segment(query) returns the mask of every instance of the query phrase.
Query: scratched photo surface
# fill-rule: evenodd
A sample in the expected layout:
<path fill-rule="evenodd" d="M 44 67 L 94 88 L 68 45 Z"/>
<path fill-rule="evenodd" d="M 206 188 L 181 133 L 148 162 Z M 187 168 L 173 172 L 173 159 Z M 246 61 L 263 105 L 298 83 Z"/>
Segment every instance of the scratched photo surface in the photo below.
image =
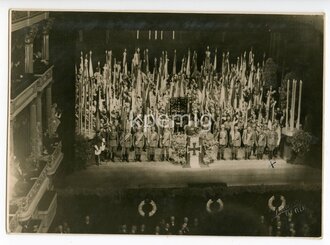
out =
<path fill-rule="evenodd" d="M 25 11 L 10 11 L 10 96 L 8 142 L 7 233 L 56 233 L 97 234 L 256 236 L 320 237 L 322 225 L 322 148 L 324 16 L 320 14 L 308 15 L 255 14 L 143 13 Z"/>

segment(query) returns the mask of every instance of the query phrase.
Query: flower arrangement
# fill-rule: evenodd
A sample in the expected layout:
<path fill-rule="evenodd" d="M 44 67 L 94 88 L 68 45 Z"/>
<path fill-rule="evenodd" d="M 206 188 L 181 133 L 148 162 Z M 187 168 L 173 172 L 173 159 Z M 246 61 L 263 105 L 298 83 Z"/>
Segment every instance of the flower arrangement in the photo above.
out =
<path fill-rule="evenodd" d="M 175 134 L 177 135 L 173 135 L 172 142 L 173 152 L 174 150 L 173 159 L 174 163 L 184 165 L 186 162 L 186 136 L 183 134 Z"/>
<path fill-rule="evenodd" d="M 75 139 L 74 147 L 74 151 L 75 163 L 74 168 L 78 170 L 80 169 L 84 169 L 85 168 L 87 164 L 91 162 L 93 158 L 93 141 L 86 138 L 82 136 L 78 135 L 77 135 Z"/>
<path fill-rule="evenodd" d="M 291 140 L 292 148 L 293 151 L 298 154 L 301 153 L 303 154 L 309 151 L 312 141 L 312 135 L 309 133 L 302 130 L 297 130 L 299 131 L 295 132 Z"/>
<path fill-rule="evenodd" d="M 218 143 L 217 142 L 214 138 L 215 137 L 206 137 L 203 142 L 203 146 L 205 154 L 204 153 L 203 161 L 206 165 L 207 164 L 214 162 L 215 158 L 216 158 L 215 153 L 215 147 L 216 147 Z"/>

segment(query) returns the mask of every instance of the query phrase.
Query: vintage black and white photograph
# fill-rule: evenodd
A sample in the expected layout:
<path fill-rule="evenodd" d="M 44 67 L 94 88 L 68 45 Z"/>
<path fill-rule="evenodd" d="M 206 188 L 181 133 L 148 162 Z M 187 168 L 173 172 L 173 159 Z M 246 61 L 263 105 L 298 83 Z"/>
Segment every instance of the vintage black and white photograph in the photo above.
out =
<path fill-rule="evenodd" d="M 7 183 L 7 233 L 63 233 L 86 234 L 244 236 L 322 237 L 322 184 L 324 13 L 297 13 L 293 14 L 213 13 L 118 12 L 57 11 L 9 10 L 9 89 Z"/>

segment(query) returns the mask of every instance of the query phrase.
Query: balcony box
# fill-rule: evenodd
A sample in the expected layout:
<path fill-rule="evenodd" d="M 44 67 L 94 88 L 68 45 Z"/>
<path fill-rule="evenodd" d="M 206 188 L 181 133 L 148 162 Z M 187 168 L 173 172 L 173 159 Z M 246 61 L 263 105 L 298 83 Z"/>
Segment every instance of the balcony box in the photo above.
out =
<path fill-rule="evenodd" d="M 26 196 L 22 199 L 19 206 L 18 215 L 19 221 L 23 222 L 29 220 L 32 216 L 37 206 L 45 191 L 48 189 L 49 185 L 49 179 L 47 175 L 47 169 L 46 165 L 41 173 Z"/>
<path fill-rule="evenodd" d="M 21 233 L 23 228 L 19 222 L 18 215 L 16 212 L 14 215 L 9 215 L 9 224 L 7 228 L 8 230 L 6 231 L 13 233 Z"/>
<path fill-rule="evenodd" d="M 56 213 L 57 203 L 57 195 L 55 191 L 46 191 L 43 196 L 38 205 L 37 210 L 36 218 L 42 220 L 42 223 L 41 232 L 47 232 L 54 218 Z"/>
<path fill-rule="evenodd" d="M 49 15 L 49 12 L 37 11 L 12 11 L 11 30 L 13 32 L 18 30 L 35 24 L 43 20 L 44 20 L 48 19 Z"/>

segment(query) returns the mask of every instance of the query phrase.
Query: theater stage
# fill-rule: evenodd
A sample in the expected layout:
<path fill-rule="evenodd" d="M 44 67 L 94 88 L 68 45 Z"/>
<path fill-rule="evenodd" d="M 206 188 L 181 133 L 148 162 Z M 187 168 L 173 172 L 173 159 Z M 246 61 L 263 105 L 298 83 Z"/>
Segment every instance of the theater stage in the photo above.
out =
<path fill-rule="evenodd" d="M 288 164 L 283 159 L 277 159 L 273 169 L 269 160 L 263 160 L 236 160 L 216 161 L 210 165 L 199 168 L 184 168 L 180 165 L 175 165 L 169 162 L 110 162 L 104 163 L 100 166 L 93 165 L 84 170 L 78 171 L 68 176 L 62 181 L 58 187 L 60 192 L 75 193 L 95 193 L 110 190 L 122 189 L 165 188 L 180 188 L 199 184 L 212 185 L 224 183 L 229 187 L 250 186 L 276 186 L 284 188 L 288 187 L 298 189 L 320 188 L 322 181 L 322 175 L 320 170 L 305 166 Z"/>

